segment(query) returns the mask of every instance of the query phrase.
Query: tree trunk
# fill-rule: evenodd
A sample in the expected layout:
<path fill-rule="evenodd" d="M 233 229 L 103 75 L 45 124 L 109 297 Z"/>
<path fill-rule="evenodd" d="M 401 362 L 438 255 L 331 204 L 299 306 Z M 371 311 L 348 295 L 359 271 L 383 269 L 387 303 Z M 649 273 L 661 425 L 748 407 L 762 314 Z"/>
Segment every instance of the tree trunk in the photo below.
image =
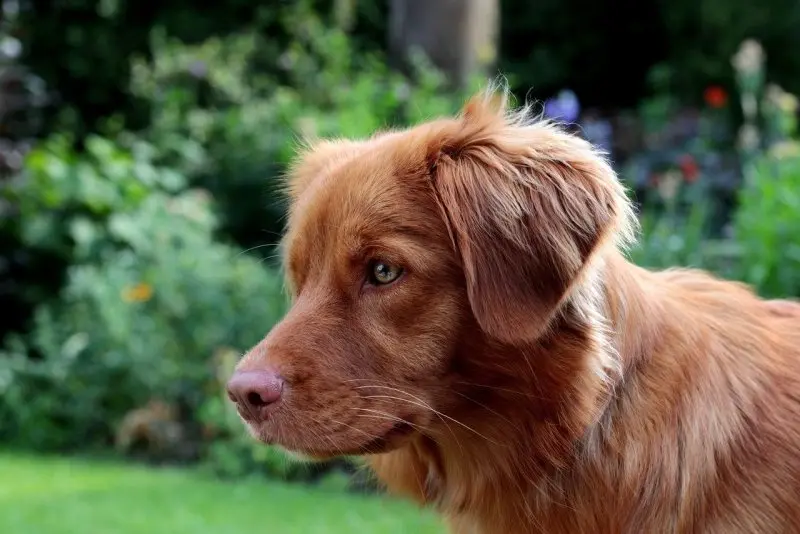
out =
<path fill-rule="evenodd" d="M 455 85 L 464 86 L 474 74 L 488 71 L 494 64 L 497 54 L 497 42 L 499 30 L 499 0 L 390 0 L 389 49 L 395 64 L 407 69 L 411 53 L 416 49 L 424 53 L 436 67 L 443 71 Z"/>

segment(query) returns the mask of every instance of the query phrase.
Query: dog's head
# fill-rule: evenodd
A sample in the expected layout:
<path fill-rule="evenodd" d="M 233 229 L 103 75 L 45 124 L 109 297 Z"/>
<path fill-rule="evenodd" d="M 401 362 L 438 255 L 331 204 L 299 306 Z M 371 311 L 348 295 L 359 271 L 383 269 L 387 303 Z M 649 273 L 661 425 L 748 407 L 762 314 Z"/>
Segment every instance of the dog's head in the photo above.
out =
<path fill-rule="evenodd" d="M 525 110 L 509 112 L 504 99 L 491 95 L 472 98 L 459 117 L 426 123 L 409 130 L 378 134 L 364 141 L 323 141 L 312 145 L 299 156 L 287 182 L 291 205 L 285 243 L 285 265 L 294 303 L 285 318 L 242 359 L 228 389 L 253 433 L 261 439 L 316 457 L 387 451 L 446 419 L 448 410 L 462 400 L 454 386 L 464 365 L 482 357 L 480 346 L 521 346 L 534 343 L 544 334 L 581 280 L 596 253 L 632 228 L 630 207 L 612 169 L 586 142 L 547 123 L 529 119 Z"/>

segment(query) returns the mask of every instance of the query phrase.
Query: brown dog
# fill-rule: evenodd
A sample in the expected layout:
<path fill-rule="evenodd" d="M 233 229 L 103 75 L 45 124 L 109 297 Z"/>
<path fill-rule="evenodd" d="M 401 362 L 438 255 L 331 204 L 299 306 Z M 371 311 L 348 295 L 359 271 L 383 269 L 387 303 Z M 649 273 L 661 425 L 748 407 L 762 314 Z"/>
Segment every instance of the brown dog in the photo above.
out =
<path fill-rule="evenodd" d="M 388 488 L 439 508 L 455 533 L 490 534 L 557 533 L 658 533 L 771 534 L 800 532 L 800 306 L 760 300 L 745 287 L 687 269 L 652 273 L 626 262 L 620 248 L 631 241 L 635 223 L 630 204 L 611 167 L 586 142 L 546 123 L 506 109 L 505 99 L 489 96 L 472 99 L 459 118 L 436 120 L 405 131 L 381 133 L 367 140 L 319 142 L 300 155 L 289 180 L 291 206 L 284 258 L 295 303 L 283 321 L 242 359 L 228 389 L 252 432 L 260 439 L 318 458 L 362 453 Z"/>

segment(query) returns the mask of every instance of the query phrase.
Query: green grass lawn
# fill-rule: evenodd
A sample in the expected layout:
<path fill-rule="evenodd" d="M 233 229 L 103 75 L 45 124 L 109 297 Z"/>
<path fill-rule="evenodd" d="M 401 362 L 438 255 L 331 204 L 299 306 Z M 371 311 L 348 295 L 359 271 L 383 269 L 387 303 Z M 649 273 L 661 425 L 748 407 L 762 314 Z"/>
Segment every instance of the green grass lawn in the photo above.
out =
<path fill-rule="evenodd" d="M 439 534 L 442 530 L 433 515 L 419 510 L 412 505 L 383 498 L 348 495 L 341 492 L 255 481 L 221 482 L 192 471 L 158 469 L 70 459 L 45 458 L 0 454 L 0 533 L 7 534 L 257 534 L 343 534 L 380 533 Z"/>

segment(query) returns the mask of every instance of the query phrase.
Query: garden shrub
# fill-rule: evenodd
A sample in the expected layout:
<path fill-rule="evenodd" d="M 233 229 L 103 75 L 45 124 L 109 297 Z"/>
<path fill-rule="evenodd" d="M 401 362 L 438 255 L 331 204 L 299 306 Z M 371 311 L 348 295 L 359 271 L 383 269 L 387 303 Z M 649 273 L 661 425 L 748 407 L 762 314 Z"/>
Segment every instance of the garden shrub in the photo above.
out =
<path fill-rule="evenodd" d="M 643 81 L 648 70 L 656 64 L 670 72 L 670 90 L 682 99 L 700 99 L 704 87 L 712 83 L 732 86 L 727 60 L 740 40 L 750 36 L 763 40 L 773 60 L 773 77 L 793 91 L 798 91 L 800 61 L 796 55 L 800 9 L 794 0 L 766 0 L 757 4 L 747 0 L 628 2 L 576 0 L 502 0 L 500 69 L 511 77 L 521 96 L 533 88 L 541 99 L 568 85 L 588 104 L 606 108 L 631 107 L 649 92 Z M 154 4 L 125 0 L 108 1 L 74 0 L 55 4 L 42 0 L 7 3 L 21 6 L 17 32 L 23 41 L 27 65 L 61 93 L 61 103 L 76 108 L 76 129 L 95 133 L 102 119 L 120 112 L 132 128 L 147 125 L 147 105 L 127 91 L 130 57 L 135 54 L 150 55 L 149 29 L 162 26 L 171 36 L 193 44 L 215 36 L 224 36 L 250 28 L 265 37 L 261 70 L 267 76 L 281 77 L 278 59 L 297 29 L 306 26 L 297 9 L 298 4 L 350 32 L 357 50 L 385 51 L 389 9 L 388 2 L 312 0 L 261 3 L 227 0 L 198 9 L 196 3 L 185 0 L 167 0 Z M 332 12 L 341 4 L 350 4 L 351 12 L 344 22 Z M 62 106 L 49 108 L 55 115 Z M 629 54 L 633 45 L 638 54 Z"/>
<path fill-rule="evenodd" d="M 127 150 L 100 136 L 90 136 L 86 141 L 86 150 L 81 154 L 74 150 L 71 135 L 56 134 L 38 143 L 23 159 L 24 168 L 16 171 L 0 184 L 0 237 L 3 255 L 8 259 L 3 270 L 3 297 L 15 319 L 11 331 L 24 331 L 34 307 L 57 293 L 63 284 L 65 270 L 71 264 L 98 258 L 99 246 L 106 248 L 116 242 L 105 229 L 113 214 L 134 209 L 153 191 L 175 192 L 185 187 L 185 179 L 174 171 L 154 166 L 149 147 L 142 143 L 133 150 Z M 110 239 L 98 240 L 94 238 L 99 231 Z"/>
<path fill-rule="evenodd" d="M 739 143 L 744 156 L 744 183 L 739 192 L 739 206 L 734 220 L 735 238 L 738 248 L 740 263 L 736 276 L 756 287 L 763 295 L 777 297 L 800 296 L 800 142 L 798 138 L 798 97 L 772 83 L 766 83 L 766 59 L 758 42 L 749 39 L 743 43 L 732 61 L 742 96 L 741 103 L 745 121 L 740 130 Z"/>
<path fill-rule="evenodd" d="M 265 75 L 260 67 L 264 60 L 265 38 L 251 31 L 189 45 L 155 31 L 153 38 L 153 57 L 134 60 L 131 91 L 149 104 L 152 111 L 149 127 L 141 134 L 160 150 L 163 163 L 181 170 L 193 184 L 209 189 L 217 199 L 222 211 L 222 230 L 246 248 L 275 243 L 281 234 L 284 208 L 275 189 L 301 137 L 366 137 L 379 129 L 406 125 L 438 115 L 455 113 L 466 95 L 446 91 L 443 77 L 421 58 L 417 58 L 417 76 L 414 84 L 389 68 L 379 55 L 357 54 L 351 39 L 340 29 L 328 27 L 301 3 L 297 10 L 297 25 L 290 30 L 291 41 L 279 56 L 280 77 Z M 275 252 L 264 247 L 264 256 Z"/>
<path fill-rule="evenodd" d="M 33 327 L 28 334 L 11 338 L 0 357 L 0 438 L 7 442 L 39 450 L 98 449 L 111 445 L 115 426 L 129 411 L 156 397 L 183 407 L 187 423 L 199 425 L 199 410 L 206 398 L 218 390 L 211 354 L 223 345 L 241 351 L 256 343 L 284 313 L 285 301 L 280 275 L 238 249 L 214 239 L 216 221 L 210 196 L 204 190 L 178 190 L 183 179 L 175 173 L 147 165 L 145 160 L 99 137 L 92 156 L 77 156 L 56 139 L 29 154 L 26 176 L 15 183 L 14 194 L 19 203 L 26 242 L 34 246 L 58 250 L 68 263 L 65 288 L 56 296 L 43 300 L 36 310 Z M 69 174 L 80 170 L 81 178 Z"/>
<path fill-rule="evenodd" d="M 740 195 L 740 205 L 735 218 L 735 232 L 741 263 L 738 274 L 740 278 L 755 286 L 764 296 L 779 297 L 800 297 L 800 142 L 782 146 L 778 151 L 764 154 L 752 163 Z"/>

